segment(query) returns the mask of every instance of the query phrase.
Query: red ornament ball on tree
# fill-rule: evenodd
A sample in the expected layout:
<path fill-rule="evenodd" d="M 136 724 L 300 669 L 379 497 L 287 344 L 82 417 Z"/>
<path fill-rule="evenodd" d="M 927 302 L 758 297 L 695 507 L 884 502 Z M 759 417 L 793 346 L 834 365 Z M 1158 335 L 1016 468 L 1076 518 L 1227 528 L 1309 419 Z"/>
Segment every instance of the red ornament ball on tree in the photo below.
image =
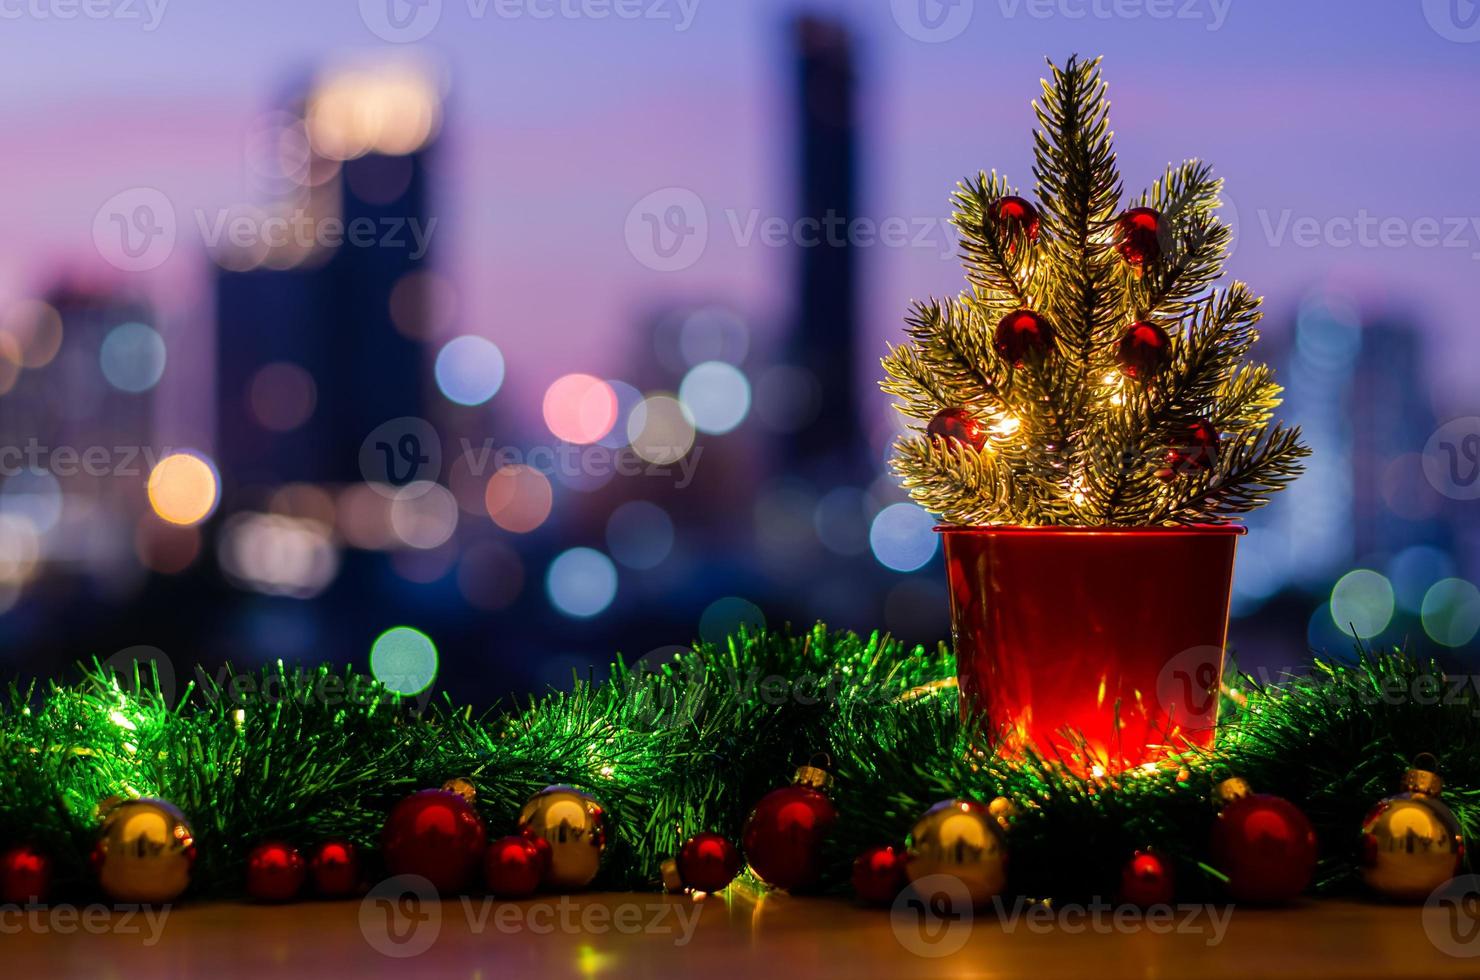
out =
<path fill-rule="evenodd" d="M 1219 435 L 1211 423 L 1205 420 L 1199 420 L 1187 425 L 1167 452 L 1166 461 L 1170 475 L 1184 475 L 1202 471 L 1216 464 L 1218 455 Z"/>
<path fill-rule="evenodd" d="M 1142 907 L 1169 905 L 1175 897 L 1175 878 L 1173 866 L 1159 854 L 1151 851 L 1137 851 L 1126 864 L 1122 872 L 1119 896 L 1122 903 Z"/>
<path fill-rule="evenodd" d="M 41 903 L 48 900 L 52 878 L 52 862 L 47 854 L 30 845 L 20 845 L 7 850 L 0 855 L 0 905 L 22 905 L 34 902 Z"/>
<path fill-rule="evenodd" d="M 906 883 L 906 859 L 903 851 L 893 846 L 885 845 L 870 848 L 857 857 L 853 864 L 851 883 L 856 896 L 863 902 L 881 904 L 892 902 Z"/>
<path fill-rule="evenodd" d="M 1020 366 L 1031 355 L 1041 356 L 1049 352 L 1054 345 L 1055 331 L 1051 324 L 1042 316 L 1032 310 L 1020 309 L 1007 314 L 1000 320 L 994 334 L 994 347 L 1002 358 L 1015 366 Z"/>
<path fill-rule="evenodd" d="M 757 803 L 743 830 L 742 843 L 750 869 L 767 885 L 788 889 L 801 889 L 815 884 L 820 876 L 821 866 L 820 845 L 837 821 L 837 812 L 832 802 L 819 790 L 807 785 L 792 785 L 772 790 Z"/>
<path fill-rule="evenodd" d="M 425 877 L 440 893 L 455 893 L 467 885 L 483 856 L 486 839 L 484 825 L 471 805 L 460 795 L 446 790 L 423 790 L 403 799 L 392 809 L 382 833 L 382 847 L 387 870 L 393 875 L 413 874 Z"/>
<path fill-rule="evenodd" d="M 1117 220 L 1117 251 L 1128 264 L 1139 269 L 1145 265 L 1156 261 L 1163 253 L 1164 220 L 1159 212 L 1149 207 L 1137 207 L 1126 210 Z"/>
<path fill-rule="evenodd" d="M 1129 378 L 1145 380 L 1158 375 L 1169 363 L 1171 354 L 1170 339 L 1162 328 L 1150 322 L 1139 321 L 1132 324 L 1122 336 L 1118 346 L 1117 359 L 1121 372 Z"/>
<path fill-rule="evenodd" d="M 942 439 L 959 443 L 978 450 L 982 449 L 986 442 L 986 433 L 981 424 L 963 408 L 946 408 L 937 413 L 928 423 L 927 434 L 931 440 Z"/>
<path fill-rule="evenodd" d="M 688 839 L 681 848 L 676 859 L 678 872 L 684 885 L 699 891 L 716 892 L 727 886 L 734 879 L 740 868 L 740 855 L 735 845 L 722 835 L 710 832 L 702 832 Z"/>
<path fill-rule="evenodd" d="M 1234 798 L 1219 814 L 1212 833 L 1211 850 L 1214 865 L 1228 877 L 1227 891 L 1237 901 L 1259 904 L 1282 904 L 1293 900 L 1307 888 L 1314 874 L 1318 852 L 1316 835 L 1308 819 L 1295 805 L 1280 797 L 1264 794 L 1249 794 Z"/>
<path fill-rule="evenodd" d="M 358 853 L 354 845 L 345 841 L 331 840 L 321 844 L 313 851 L 309 861 L 309 873 L 315 891 L 319 896 L 327 898 L 340 898 L 356 896 L 362 889 L 362 872 Z"/>
<path fill-rule="evenodd" d="M 306 863 L 297 848 L 280 841 L 269 841 L 258 844 L 248 855 L 246 870 L 246 891 L 251 898 L 264 902 L 287 902 L 299 896 L 307 876 Z"/>
<path fill-rule="evenodd" d="M 1001 232 L 1010 237 L 1024 236 L 1030 241 L 1037 241 L 1040 227 L 1040 216 L 1035 206 L 1024 198 L 1017 196 L 1004 196 L 993 203 L 990 212 L 992 218 Z"/>
<path fill-rule="evenodd" d="M 489 891 L 502 898 L 524 898 L 537 891 L 545 873 L 546 858 L 534 841 L 521 835 L 510 835 L 494 841 L 489 845 L 484 858 L 484 880 Z"/>

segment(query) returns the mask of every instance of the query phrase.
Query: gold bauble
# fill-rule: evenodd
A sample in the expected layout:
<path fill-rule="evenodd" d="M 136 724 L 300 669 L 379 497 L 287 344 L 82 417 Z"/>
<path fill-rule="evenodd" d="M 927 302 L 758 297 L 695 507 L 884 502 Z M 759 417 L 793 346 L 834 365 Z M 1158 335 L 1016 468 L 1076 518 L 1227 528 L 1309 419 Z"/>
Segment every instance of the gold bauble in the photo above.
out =
<path fill-rule="evenodd" d="M 948 875 L 959 879 L 974 906 L 980 906 L 1004 890 L 1007 882 L 1007 848 L 1002 824 L 987 805 L 976 801 L 953 799 L 933 805 L 915 824 L 908 839 L 906 874 L 912 883 L 933 875 Z"/>
<path fill-rule="evenodd" d="M 94 851 L 93 860 L 101 888 L 116 903 L 163 903 L 173 901 L 187 889 L 195 856 L 194 835 L 183 813 L 169 802 L 155 799 L 136 799 L 119 802 L 106 811 Z"/>
<path fill-rule="evenodd" d="M 1457 873 L 1463 853 L 1463 837 L 1458 821 L 1439 797 L 1442 784 L 1438 776 L 1431 771 L 1414 769 L 1405 774 L 1403 792 L 1380 801 L 1368 814 L 1362 825 L 1362 875 L 1369 886 L 1388 898 L 1401 901 L 1422 901 Z"/>
<path fill-rule="evenodd" d="M 549 861 L 544 880 L 546 885 L 561 890 L 579 889 L 587 885 L 598 873 L 606 839 L 604 808 L 593 796 L 570 786 L 554 785 L 539 791 L 526 802 L 519 815 L 518 826 L 521 834 L 545 841 L 549 846 Z"/>
<path fill-rule="evenodd" d="M 444 791 L 451 792 L 461 797 L 470 805 L 475 803 L 477 794 L 476 787 L 468 780 L 460 777 L 447 780 L 440 788 Z"/>

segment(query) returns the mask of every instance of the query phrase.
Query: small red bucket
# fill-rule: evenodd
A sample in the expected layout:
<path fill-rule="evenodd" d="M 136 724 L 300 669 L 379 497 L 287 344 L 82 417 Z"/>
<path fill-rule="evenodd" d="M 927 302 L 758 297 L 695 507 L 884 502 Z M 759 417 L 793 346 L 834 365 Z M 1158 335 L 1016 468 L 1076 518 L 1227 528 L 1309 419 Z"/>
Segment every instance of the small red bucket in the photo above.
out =
<path fill-rule="evenodd" d="M 1232 525 L 1159 528 L 942 527 L 963 715 L 975 719 L 1010 755 L 1031 748 L 1080 772 L 1115 771 L 1165 760 L 1168 752 L 1211 745 L 1217 719 L 1236 540 L 1246 529 Z"/>

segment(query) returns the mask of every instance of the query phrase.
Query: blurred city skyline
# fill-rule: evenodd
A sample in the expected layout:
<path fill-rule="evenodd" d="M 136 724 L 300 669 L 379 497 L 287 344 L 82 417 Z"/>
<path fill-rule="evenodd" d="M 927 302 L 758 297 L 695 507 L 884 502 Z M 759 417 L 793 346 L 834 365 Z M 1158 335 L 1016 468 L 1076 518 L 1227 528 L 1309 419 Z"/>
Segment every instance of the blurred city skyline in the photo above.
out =
<path fill-rule="evenodd" d="M 1302 488 L 1252 520 L 1238 575 L 1232 643 L 1253 646 L 1253 662 L 1292 664 L 1305 646 L 1340 647 L 1338 616 L 1388 610 L 1367 636 L 1391 642 L 1433 631 L 1420 615 L 1431 589 L 1451 581 L 1462 634 L 1480 550 L 1473 514 L 1423 481 L 1422 454 L 1436 426 L 1480 411 L 1473 380 L 1480 215 L 1465 169 L 1480 141 L 1448 108 L 1474 77 L 1480 39 L 1434 4 L 1314 3 L 1286 10 L 1235 3 L 991 3 L 623 3 L 627 19 L 590 0 L 562 4 L 369 0 L 301 9 L 268 2 L 246 11 L 136 6 L 141 18 L 14 19 L 16 58 L 0 66 L 17 148 L 0 166 L 13 195 L 12 233 L 0 245 L 0 310 L 75 302 L 84 334 L 67 314 L 62 364 L 86 335 L 114 391 L 148 391 L 148 420 L 92 404 L 49 440 L 194 450 L 212 468 L 225 507 L 182 565 L 203 576 L 218 562 L 231 589 L 310 599 L 336 582 L 339 607 L 384 586 L 344 516 L 370 499 L 318 488 L 372 478 L 352 447 L 376 445 L 376 420 L 425 415 L 446 446 L 521 453 L 590 443 L 681 470 L 662 482 L 511 469 L 499 485 L 496 463 L 405 501 L 389 566 L 403 590 L 458 583 L 409 601 L 405 618 L 459 637 L 442 650 L 474 649 L 488 624 L 550 650 L 560 670 L 691 640 L 709 617 L 898 628 L 912 641 L 948 639 L 939 559 L 881 463 L 898 424 L 875 386 L 886 341 L 898 338 L 908 299 L 961 289 L 947 199 L 956 179 L 994 167 L 1031 193 L 1031 106 L 1046 54 L 1104 53 L 1127 197 L 1184 157 L 1206 158 L 1226 181 L 1236 240 L 1228 271 L 1266 297 L 1263 351 L 1296 394 L 1284 416 L 1311 429 L 1318 462 Z M 253 642 L 351 659 L 368 641 L 340 638 L 334 614 L 303 633 L 278 604 L 214 652 L 240 656 Z M 362 248 L 315 241 L 263 245 L 264 218 L 287 204 L 322 238 L 329 219 L 373 215 L 375 241 Z M 0 406 L 8 441 L 31 435 L 10 406 L 42 397 L 40 373 L 26 368 Z M 153 571 L 170 576 L 181 540 L 142 531 L 133 546 Z M 256 540 L 303 556 L 290 581 L 262 580 Z M 561 604 L 557 576 L 612 593 L 590 613 Z M 820 401 L 800 432 L 785 416 L 788 393 L 815 382 Z M 840 212 L 846 248 L 797 218 Z M 558 671 L 521 666 L 505 677 L 512 689 L 550 680 Z M 14 485 L 10 497 L 46 511 L 48 489 Z M 507 597 L 468 586 L 509 580 L 512 554 L 521 585 Z M 846 120 L 832 118 L 835 76 L 850 82 Z M 847 55 L 808 74 L 808 44 Z M 300 344 L 320 329 L 340 347 L 311 355 Z M 450 556 L 436 531 L 465 513 Z M 475 677 L 522 654 L 504 648 Z M 404 428 L 383 438 L 390 467 Z M 467 528 L 491 517 L 502 538 Z M 812 549 L 797 561 L 799 523 Z M 794 18 L 815 11 L 811 38 Z M 176 643 L 217 624 L 172 632 Z"/>

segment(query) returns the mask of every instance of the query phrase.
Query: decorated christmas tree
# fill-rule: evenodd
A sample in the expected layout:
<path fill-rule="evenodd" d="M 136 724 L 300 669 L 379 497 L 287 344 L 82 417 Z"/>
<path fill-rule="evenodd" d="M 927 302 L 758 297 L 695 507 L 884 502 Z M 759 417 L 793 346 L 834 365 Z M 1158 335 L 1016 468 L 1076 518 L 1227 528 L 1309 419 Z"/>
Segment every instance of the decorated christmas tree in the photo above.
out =
<path fill-rule="evenodd" d="M 1282 392 L 1269 367 L 1246 359 L 1256 341 L 1261 301 L 1242 281 L 1215 287 L 1228 253 L 1230 229 L 1217 218 L 1221 181 L 1198 159 L 1173 166 L 1127 207 L 1112 145 L 1105 85 L 1096 60 L 1071 59 L 1044 81 L 1034 136 L 1036 204 L 1022 197 L 1003 175 L 984 172 L 960 184 L 953 198 L 968 286 L 957 298 L 917 302 L 908 318 L 910 342 L 889 350 L 883 387 L 913 424 L 897 445 L 893 464 L 915 501 L 954 525 L 1146 526 L 1219 522 L 1257 507 L 1299 474 L 1306 450 L 1297 430 L 1272 420 Z"/>

